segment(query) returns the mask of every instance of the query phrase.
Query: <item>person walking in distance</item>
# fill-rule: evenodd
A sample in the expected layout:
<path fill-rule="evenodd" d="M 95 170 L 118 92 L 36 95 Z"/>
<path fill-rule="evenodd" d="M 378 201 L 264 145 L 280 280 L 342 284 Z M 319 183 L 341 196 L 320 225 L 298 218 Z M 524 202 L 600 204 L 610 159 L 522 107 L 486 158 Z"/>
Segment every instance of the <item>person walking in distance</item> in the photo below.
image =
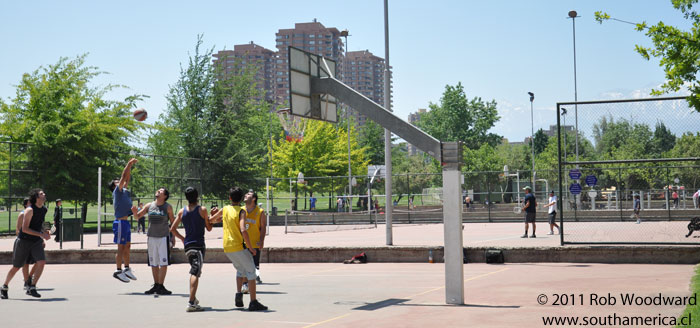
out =
<path fill-rule="evenodd" d="M 548 207 L 548 218 L 550 229 L 549 235 L 554 235 L 553 228 L 556 227 L 558 232 L 556 233 L 561 234 L 560 227 L 556 223 L 556 216 L 557 196 L 555 196 L 554 191 L 550 190 L 548 204 L 544 205 L 544 207 Z M 534 234 L 534 227 L 533 232 Z"/>
<path fill-rule="evenodd" d="M 114 214 L 115 218 L 113 225 L 114 243 L 117 244 L 117 253 L 115 257 L 116 269 L 113 274 L 114 278 L 127 284 L 131 280 L 138 280 L 130 268 L 131 227 L 128 218 L 130 214 L 136 215 L 136 207 L 132 205 L 131 195 L 127 188 L 130 181 L 132 167 L 139 161 L 135 158 L 131 158 L 125 166 L 119 179 L 115 179 L 108 185 L 113 195 Z M 122 271 L 122 264 L 124 264 L 124 271 Z"/>
<path fill-rule="evenodd" d="M 29 292 L 29 287 L 31 284 L 35 273 L 37 268 L 36 262 L 31 255 L 30 255 L 25 263 L 22 268 L 22 272 L 24 280 L 24 288 L 26 292 Z M 19 236 L 22 230 L 24 219 L 24 214 L 25 210 L 31 206 L 30 199 L 27 197 L 25 197 L 22 202 L 24 210 L 19 213 L 16 224 L 16 233 L 15 248 L 19 240 Z M 29 269 L 29 265 L 33 265 L 31 271 Z M 44 248 L 46 243 L 42 241 Z"/>
<path fill-rule="evenodd" d="M 526 203 L 522 209 L 525 213 L 525 220 L 524 218 L 525 226 L 525 233 L 520 238 L 528 238 L 528 224 L 532 224 L 532 234 L 529 238 L 536 238 L 536 206 L 537 206 L 535 197 L 532 193 L 532 190 L 530 186 L 523 187 L 526 193 L 524 201 Z"/>
<path fill-rule="evenodd" d="M 41 295 L 36 291 L 36 286 L 43 272 L 45 265 L 44 240 L 50 240 L 50 235 L 49 231 L 43 228 L 46 214 L 48 211 L 44 205 L 46 200 L 46 195 L 42 189 L 34 189 L 30 191 L 29 196 L 31 207 L 25 209 L 21 232 L 13 253 L 12 266 L 8 272 L 4 283 L 0 289 L 0 298 L 4 299 L 8 298 L 9 283 L 17 272 L 24 266 L 30 256 L 34 258 L 37 268 L 32 281 L 26 294 L 40 299 Z"/>
<path fill-rule="evenodd" d="M 225 255 L 229 258 L 237 271 L 235 302 L 235 307 L 244 307 L 242 288 L 243 280 L 246 278 L 249 286 L 250 298 L 249 311 L 263 311 L 269 309 L 257 300 L 256 295 L 256 281 L 255 266 L 253 257 L 256 253 L 255 248 L 244 248 L 244 243 L 247 245 L 252 245 L 245 225 L 246 213 L 240 204 L 244 197 L 243 190 L 239 187 L 234 187 L 229 190 L 229 198 L 232 204 L 226 206 L 211 217 L 211 223 L 223 222 L 223 228 L 224 232 L 223 241 L 223 247 Z"/>
<path fill-rule="evenodd" d="M 143 217 L 137 218 L 137 233 L 146 233 L 145 222 L 145 216 L 141 216 Z M 139 202 L 138 205 L 137 211 L 140 211 L 144 208 L 143 203 Z"/>
<path fill-rule="evenodd" d="M 634 213 L 633 215 L 636 219 L 636 224 L 640 224 L 641 222 L 640 213 L 641 207 L 641 203 L 640 196 L 636 194 L 634 195 L 633 208 Z"/>
<path fill-rule="evenodd" d="M 246 216 L 246 229 L 248 233 L 251 244 L 245 246 L 255 248 L 256 251 L 253 257 L 256 270 L 256 281 L 258 285 L 262 283 L 260 276 L 260 259 L 262 250 L 264 246 L 265 233 L 267 225 L 267 219 L 264 211 L 257 205 L 258 197 L 256 191 L 250 190 L 244 197 Z M 249 288 L 247 282 L 244 280 L 242 288 L 243 294 L 248 293 Z"/>
<path fill-rule="evenodd" d="M 159 188 L 155 194 L 155 201 L 146 204 L 142 210 L 137 213 L 136 217 L 139 218 L 144 215 L 148 214 L 148 219 L 149 225 L 147 233 L 148 265 L 151 266 L 154 283 L 151 289 L 144 292 L 147 294 L 169 295 L 173 293 L 164 287 L 164 282 L 170 262 L 170 250 L 174 243 L 171 239 L 170 234 L 170 227 L 174 221 L 174 216 L 172 206 L 167 201 L 169 198 L 169 191 L 165 188 Z"/>
<path fill-rule="evenodd" d="M 190 264 L 190 292 L 188 305 L 186 309 L 187 312 L 197 312 L 205 310 L 199 304 L 196 294 L 199 280 L 202 270 L 204 257 L 206 249 L 204 234 L 206 230 L 211 231 L 212 227 L 206 207 L 198 205 L 198 190 L 192 187 L 187 187 L 185 191 L 185 196 L 189 204 L 180 210 L 170 228 L 171 233 L 182 241 L 184 245 L 184 250 Z M 182 222 L 185 230 L 184 238 L 177 229 Z"/>
<path fill-rule="evenodd" d="M 61 239 L 61 232 L 62 210 L 62 201 L 60 198 L 55 201 L 56 206 L 55 207 L 53 216 L 54 226 L 56 227 L 55 232 L 55 236 L 54 240 L 58 243 Z"/>

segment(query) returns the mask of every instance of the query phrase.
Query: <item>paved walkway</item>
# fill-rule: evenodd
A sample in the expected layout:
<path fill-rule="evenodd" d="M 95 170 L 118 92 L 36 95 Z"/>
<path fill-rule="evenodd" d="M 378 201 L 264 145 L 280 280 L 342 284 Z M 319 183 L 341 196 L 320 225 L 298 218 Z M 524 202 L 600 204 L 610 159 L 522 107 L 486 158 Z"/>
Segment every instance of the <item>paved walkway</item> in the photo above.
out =
<path fill-rule="evenodd" d="M 678 317 L 685 306 L 622 305 L 621 293 L 649 297 L 661 295 L 665 297 L 688 296 L 690 280 L 694 269 L 693 265 L 626 265 L 557 263 L 553 264 L 507 264 L 503 265 L 465 264 L 465 306 L 445 306 L 444 279 L 444 265 L 423 263 L 378 263 L 355 265 L 310 263 L 306 264 L 263 264 L 261 276 L 264 282 L 259 288 L 261 302 L 271 308 L 267 313 L 249 313 L 233 307 L 235 272 L 230 264 L 206 264 L 197 296 L 207 311 L 202 313 L 186 313 L 188 265 L 178 264 L 170 267 L 165 285 L 174 292 L 171 296 L 147 296 L 142 293 L 150 287 L 151 279 L 148 268 L 143 264 L 134 265 L 134 270 L 139 279 L 128 284 L 117 281 L 111 277 L 112 265 L 93 264 L 71 265 L 48 265 L 38 287 L 43 298 L 34 299 L 21 293 L 21 275 L 10 285 L 10 300 L 0 300 L 3 326 L 9 327 L 222 327 L 544 327 L 542 316 L 596 317 L 598 321 L 610 315 L 625 316 Z M 593 294 L 616 298 L 616 305 L 590 305 Z M 573 295 L 566 305 L 553 305 L 556 294 Z M 5 273 L 10 266 L 0 264 L 0 272 Z M 542 294 L 548 298 L 544 306 L 537 301 L 544 301 Z"/>

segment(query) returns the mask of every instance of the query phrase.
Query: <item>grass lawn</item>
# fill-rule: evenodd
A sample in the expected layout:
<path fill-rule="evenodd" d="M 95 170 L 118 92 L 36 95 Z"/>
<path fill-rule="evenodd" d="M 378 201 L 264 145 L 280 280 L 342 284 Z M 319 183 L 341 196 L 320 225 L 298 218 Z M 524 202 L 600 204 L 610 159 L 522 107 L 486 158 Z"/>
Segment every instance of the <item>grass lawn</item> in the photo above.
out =
<path fill-rule="evenodd" d="M 675 327 L 698 327 L 697 322 L 693 326 L 687 325 L 681 325 L 680 322 L 682 318 L 686 318 L 690 315 L 692 319 L 696 320 L 700 320 L 700 304 L 692 305 L 688 304 L 686 308 L 683 313 L 678 319 L 679 324 Z M 695 295 L 700 294 L 700 265 L 697 265 L 695 271 L 696 273 L 691 280 L 691 295 Z"/>

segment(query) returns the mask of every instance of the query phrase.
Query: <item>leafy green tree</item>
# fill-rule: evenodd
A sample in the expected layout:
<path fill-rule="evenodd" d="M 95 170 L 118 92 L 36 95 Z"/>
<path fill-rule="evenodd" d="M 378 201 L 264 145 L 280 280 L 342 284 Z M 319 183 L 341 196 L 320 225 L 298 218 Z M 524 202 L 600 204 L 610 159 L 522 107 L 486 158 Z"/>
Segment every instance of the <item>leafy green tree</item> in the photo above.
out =
<path fill-rule="evenodd" d="M 348 143 L 346 130 L 341 127 L 337 129 L 330 123 L 314 120 L 307 120 L 303 139 L 299 142 L 287 141 L 281 138 L 272 142 L 271 148 L 273 175 L 279 178 L 295 178 L 300 171 L 306 177 L 341 176 L 347 174 L 348 154 L 347 150 Z M 354 172 L 366 172 L 368 163 L 365 157 L 365 148 L 359 146 L 356 140 L 357 136 L 352 128 L 350 141 L 351 149 L 351 162 Z M 317 190 L 330 190 L 334 187 L 336 192 L 341 191 L 344 185 L 330 185 L 331 181 L 324 179 L 319 180 L 309 179 L 307 185 L 303 187 L 312 191 Z M 287 187 L 286 181 L 281 181 L 277 187 L 282 188 Z"/>
<path fill-rule="evenodd" d="M 488 132 L 500 118 L 498 114 L 495 101 L 485 102 L 478 97 L 468 100 L 462 84 L 458 82 L 456 86 L 447 85 L 439 104 L 430 103 L 430 110 L 421 116 L 418 126 L 432 136 L 442 141 L 462 141 L 468 149 L 478 149 L 484 142 L 494 146 L 498 145 L 502 138 L 495 134 Z"/>
<path fill-rule="evenodd" d="M 36 178 L 31 185 L 24 186 L 23 193 L 34 187 L 43 187 L 50 199 L 60 198 L 79 201 L 85 204 L 95 201 L 97 180 L 96 168 L 101 166 L 105 177 L 117 176 L 128 158 L 122 153 L 131 150 L 130 144 L 137 140 L 135 134 L 144 126 L 132 118 L 131 112 L 145 96 L 139 95 L 129 96 L 122 100 L 110 100 L 107 93 L 121 86 L 113 85 L 98 87 L 93 84 L 93 80 L 104 73 L 96 67 L 86 65 L 86 54 L 73 59 L 62 58 L 55 64 L 40 68 L 31 73 L 25 73 L 16 89 L 16 96 L 7 103 L 0 100 L 0 135 L 8 136 L 12 141 L 32 143 L 31 147 L 27 148 L 27 159 L 36 171 Z"/>
<path fill-rule="evenodd" d="M 535 153 L 536 155 L 541 153 L 547 146 L 549 142 L 549 136 L 547 136 L 543 129 L 540 129 L 535 133 L 534 138 L 534 147 Z"/>
<path fill-rule="evenodd" d="M 244 65 L 238 59 L 232 70 L 224 71 L 223 67 L 212 64 L 213 47 L 207 50 L 202 50 L 203 38 L 199 35 L 195 48 L 194 54 L 190 56 L 188 65 L 180 70 L 180 77 L 170 88 L 167 98 L 167 108 L 156 125 L 156 130 L 149 139 L 148 145 L 155 154 L 203 159 L 208 161 L 194 164 L 201 166 L 182 170 L 179 162 L 166 159 L 162 169 L 172 175 L 176 172 L 192 177 L 201 177 L 205 182 L 203 188 L 203 194 L 223 194 L 233 183 L 249 187 L 258 187 L 263 184 L 258 178 L 269 172 L 269 157 L 268 152 L 270 135 L 279 135 L 280 125 L 270 113 L 270 105 L 262 101 L 262 89 L 257 87 L 254 80 L 255 70 L 252 64 Z M 227 62 L 227 58 L 220 58 L 219 63 Z"/>
<path fill-rule="evenodd" d="M 384 129 L 378 124 L 370 120 L 367 120 L 364 126 L 361 127 L 359 131 L 358 142 L 361 147 L 365 147 L 367 149 L 366 158 L 373 164 L 384 164 Z"/>
<path fill-rule="evenodd" d="M 651 142 L 651 151 L 654 157 L 662 157 L 663 154 L 669 150 L 674 148 L 676 141 L 676 136 L 661 122 L 657 122 Z"/>
<path fill-rule="evenodd" d="M 687 99 L 691 107 L 700 112 L 700 83 L 699 79 L 700 61 L 700 31 L 697 27 L 700 23 L 700 16 L 693 7 L 699 0 L 671 0 L 673 7 L 681 12 L 685 19 L 689 20 L 693 26 L 690 30 L 685 31 L 673 26 L 668 25 L 660 21 L 656 24 L 650 26 L 645 22 L 635 24 L 612 17 L 608 14 L 600 11 L 595 12 L 595 19 L 600 23 L 610 19 L 634 25 L 637 31 L 644 31 L 653 43 L 653 48 L 637 45 L 634 50 L 648 61 L 652 56 L 660 59 L 659 65 L 665 69 L 666 81 L 657 89 L 652 90 L 652 95 L 658 95 L 669 92 L 676 92 L 686 87 L 690 90 L 691 94 Z"/>

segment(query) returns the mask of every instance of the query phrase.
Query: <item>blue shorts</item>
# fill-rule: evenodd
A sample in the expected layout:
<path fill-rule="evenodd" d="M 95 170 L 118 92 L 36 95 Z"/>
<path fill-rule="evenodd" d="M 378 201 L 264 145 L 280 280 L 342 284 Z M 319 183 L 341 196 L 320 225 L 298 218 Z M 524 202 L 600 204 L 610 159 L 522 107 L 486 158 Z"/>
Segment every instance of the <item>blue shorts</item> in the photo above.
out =
<path fill-rule="evenodd" d="M 131 242 L 131 231 L 130 222 L 127 220 L 114 220 L 113 224 L 114 242 L 115 244 L 119 244 L 124 245 Z"/>

